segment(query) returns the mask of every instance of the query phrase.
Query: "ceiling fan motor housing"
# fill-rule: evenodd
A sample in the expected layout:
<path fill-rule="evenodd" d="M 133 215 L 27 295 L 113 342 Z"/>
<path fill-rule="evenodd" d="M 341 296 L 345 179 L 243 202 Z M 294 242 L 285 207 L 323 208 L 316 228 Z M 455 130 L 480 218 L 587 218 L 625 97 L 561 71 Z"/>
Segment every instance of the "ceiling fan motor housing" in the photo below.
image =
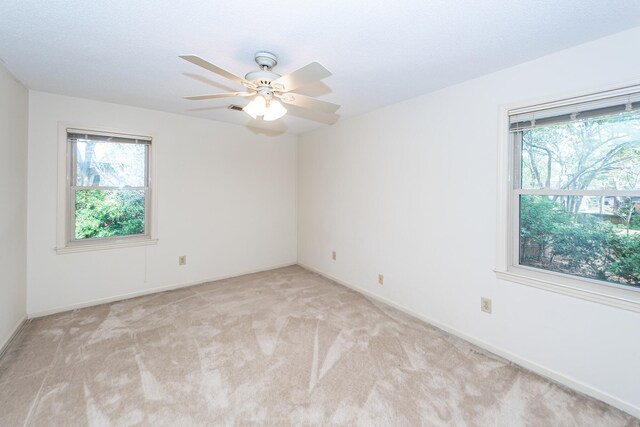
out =
<path fill-rule="evenodd" d="M 257 71 L 253 71 L 246 74 L 245 77 L 246 80 L 250 81 L 259 87 L 262 86 L 270 86 L 271 82 L 281 77 L 280 75 L 271 71 L 263 70 L 259 70 Z"/>

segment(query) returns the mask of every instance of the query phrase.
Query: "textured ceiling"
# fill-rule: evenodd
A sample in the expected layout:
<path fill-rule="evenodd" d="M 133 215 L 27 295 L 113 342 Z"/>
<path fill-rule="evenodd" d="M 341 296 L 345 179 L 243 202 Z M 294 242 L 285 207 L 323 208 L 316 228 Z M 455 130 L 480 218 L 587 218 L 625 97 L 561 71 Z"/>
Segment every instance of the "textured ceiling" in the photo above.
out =
<path fill-rule="evenodd" d="M 196 54 L 240 76 L 256 68 L 252 55 L 260 49 L 278 54 L 277 72 L 284 75 L 316 59 L 334 75 L 299 92 L 343 105 L 338 112 L 343 118 L 359 114 L 551 53 L 574 45 L 640 25 L 640 0 L 561 0 L 404 0 L 394 1 L 350 0 L 299 1 L 287 0 L 258 1 L 140 0 L 0 0 L 0 60 L 19 80 L 32 89 L 178 113 L 255 127 L 270 125 L 282 132 L 301 133 L 324 125 L 291 115 L 272 123 L 253 121 L 246 114 L 225 108 L 231 103 L 246 105 L 246 98 L 188 101 L 182 96 L 235 91 L 243 88 L 178 58 L 182 54 Z"/>

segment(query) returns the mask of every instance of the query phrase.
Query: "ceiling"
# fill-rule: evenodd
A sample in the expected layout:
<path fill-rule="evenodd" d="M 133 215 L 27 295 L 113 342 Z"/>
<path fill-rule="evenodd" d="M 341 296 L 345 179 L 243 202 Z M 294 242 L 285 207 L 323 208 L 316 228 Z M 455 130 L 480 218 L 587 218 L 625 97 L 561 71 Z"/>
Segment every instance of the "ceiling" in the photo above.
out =
<path fill-rule="evenodd" d="M 186 101 L 182 96 L 242 90 L 242 87 L 178 58 L 182 54 L 195 54 L 239 76 L 257 68 L 253 58 L 255 51 L 264 50 L 278 54 L 279 64 L 274 71 L 285 75 L 315 60 L 330 70 L 334 75 L 298 92 L 343 105 L 338 112 L 342 118 L 356 115 L 548 54 L 568 47 L 640 25 L 640 0 L 561 0 L 400 0 L 395 2 L 375 0 L 273 0 L 269 2 L 248 1 L 176 0 L 135 1 L 131 0 L 0 0 L 0 62 L 30 89 L 172 112 L 281 132 L 302 133 L 325 125 L 289 114 L 275 122 L 254 121 L 244 113 L 227 109 L 230 102 L 243 106 L 249 101 L 245 98 Z"/>

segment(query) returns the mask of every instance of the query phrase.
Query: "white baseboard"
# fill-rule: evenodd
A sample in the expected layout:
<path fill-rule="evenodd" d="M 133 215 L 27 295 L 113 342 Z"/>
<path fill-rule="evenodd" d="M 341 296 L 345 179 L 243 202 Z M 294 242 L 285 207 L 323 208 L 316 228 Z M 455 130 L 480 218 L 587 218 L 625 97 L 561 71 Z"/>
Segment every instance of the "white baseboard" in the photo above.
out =
<path fill-rule="evenodd" d="M 0 346 L 0 360 L 8 348 L 13 341 L 19 334 L 26 325 L 28 321 L 26 316 L 17 322 L 18 323 L 14 326 L 13 330 Z"/>
<path fill-rule="evenodd" d="M 607 393 L 566 375 L 541 365 L 526 358 L 478 339 L 439 321 L 426 316 L 382 296 L 378 295 L 363 288 L 331 276 L 312 267 L 298 262 L 300 266 L 346 287 L 350 288 L 373 299 L 388 305 L 467 341 L 546 378 L 550 380 L 561 384 L 581 393 L 602 401 L 630 414 L 635 417 L 640 418 L 640 407 L 621 400 Z"/>
<path fill-rule="evenodd" d="M 61 306 L 49 309 L 32 312 L 27 312 L 27 317 L 30 319 L 68 311 L 83 308 L 114 302 L 151 294 L 177 289 L 191 286 L 214 281 L 222 280 L 234 277 L 250 274 L 296 265 L 296 262 L 282 264 L 269 266 L 256 269 L 239 272 L 227 275 L 218 276 L 210 278 L 158 287 L 143 290 L 114 296 L 86 301 L 80 303 Z"/>

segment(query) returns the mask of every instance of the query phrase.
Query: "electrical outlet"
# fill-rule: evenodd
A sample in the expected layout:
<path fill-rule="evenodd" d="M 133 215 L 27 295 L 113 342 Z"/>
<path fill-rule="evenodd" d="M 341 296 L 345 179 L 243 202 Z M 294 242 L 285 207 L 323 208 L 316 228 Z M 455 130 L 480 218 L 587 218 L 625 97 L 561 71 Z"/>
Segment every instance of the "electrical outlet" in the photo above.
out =
<path fill-rule="evenodd" d="M 384 276 L 383 274 L 379 274 L 378 277 L 378 282 L 380 285 L 384 285 Z"/>
<path fill-rule="evenodd" d="M 490 314 L 492 313 L 492 300 L 489 298 L 481 297 L 481 311 Z"/>
<path fill-rule="evenodd" d="M 332 251 L 332 260 L 334 260 L 334 262 L 337 258 L 336 251 Z"/>
<path fill-rule="evenodd" d="M 187 260 L 185 255 L 178 257 L 178 265 L 183 266 L 181 265 L 186 265 Z"/>

